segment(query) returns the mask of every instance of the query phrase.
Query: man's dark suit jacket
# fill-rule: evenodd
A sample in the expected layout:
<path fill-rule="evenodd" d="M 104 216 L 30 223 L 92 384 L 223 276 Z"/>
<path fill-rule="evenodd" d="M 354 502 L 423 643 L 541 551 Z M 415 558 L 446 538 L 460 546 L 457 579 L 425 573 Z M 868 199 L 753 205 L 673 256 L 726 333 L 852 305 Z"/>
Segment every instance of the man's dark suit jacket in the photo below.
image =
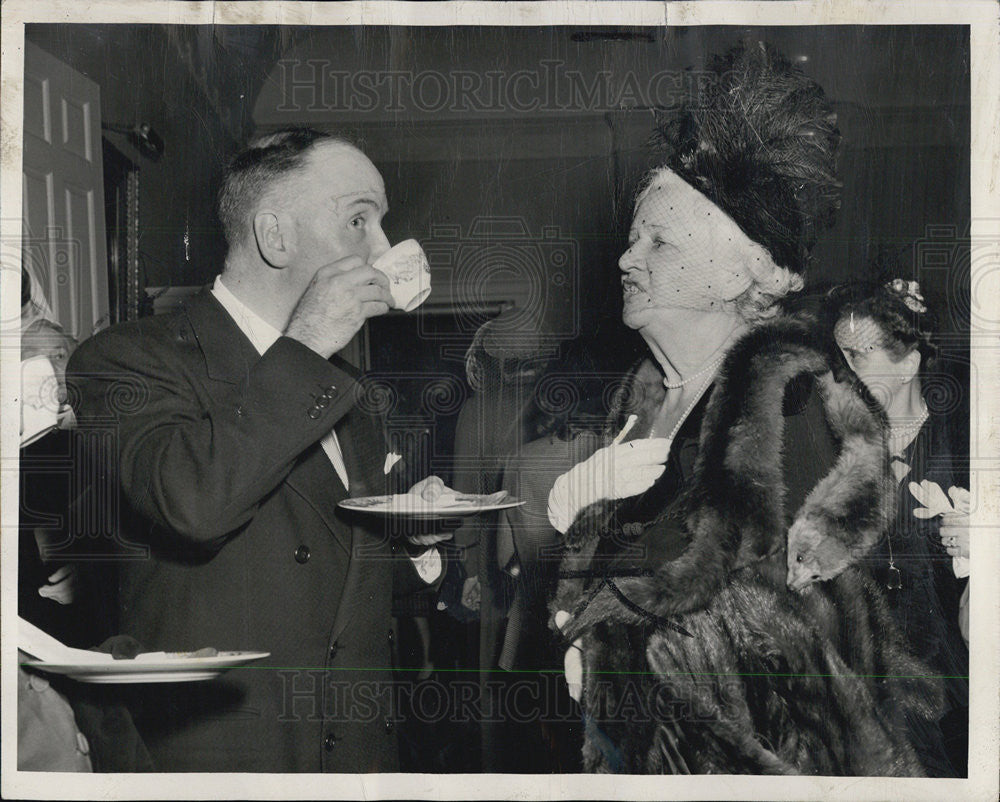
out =
<path fill-rule="evenodd" d="M 97 500 L 100 510 L 118 509 L 117 538 L 148 547 L 148 556 L 118 561 L 118 630 L 137 639 L 148 650 L 184 651 L 205 648 L 270 651 L 268 659 L 207 682 L 144 686 L 137 722 L 160 771 L 392 771 L 396 769 L 395 720 L 391 702 L 391 600 L 395 549 L 380 528 L 381 519 L 350 519 L 336 505 L 347 493 L 319 442 L 334 426 L 345 458 L 353 497 L 385 492 L 385 442 L 380 421 L 355 404 L 357 382 L 346 362 L 324 359 L 299 342 L 283 336 L 261 357 L 215 298 L 206 290 L 177 313 L 118 325 L 81 344 L 71 360 L 68 377 L 81 433 L 111 431 L 107 458 L 95 463 L 121 498 Z M 399 572 L 419 586 L 417 574 L 407 560 L 409 571 Z"/>

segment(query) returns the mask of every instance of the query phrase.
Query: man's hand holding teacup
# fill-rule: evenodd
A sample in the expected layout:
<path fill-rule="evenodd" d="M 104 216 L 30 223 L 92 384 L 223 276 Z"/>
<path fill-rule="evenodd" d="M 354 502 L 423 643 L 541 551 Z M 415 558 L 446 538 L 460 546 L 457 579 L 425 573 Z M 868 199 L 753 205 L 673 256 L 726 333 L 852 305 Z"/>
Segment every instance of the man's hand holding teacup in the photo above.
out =
<path fill-rule="evenodd" d="M 319 268 L 295 308 L 285 332 L 286 336 L 299 341 L 326 358 L 345 347 L 369 318 L 385 314 L 393 303 L 388 281 L 384 273 L 368 265 L 359 256 L 349 256 Z"/>

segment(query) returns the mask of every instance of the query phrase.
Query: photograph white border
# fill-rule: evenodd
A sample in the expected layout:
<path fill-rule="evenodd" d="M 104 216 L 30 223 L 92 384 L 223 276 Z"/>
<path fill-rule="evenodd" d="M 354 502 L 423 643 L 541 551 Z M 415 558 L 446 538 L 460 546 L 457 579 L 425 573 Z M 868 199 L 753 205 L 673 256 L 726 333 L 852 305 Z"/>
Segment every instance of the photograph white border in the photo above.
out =
<path fill-rule="evenodd" d="M 0 184 L 0 320 L 18 320 L 19 304 L 24 23 L 73 23 L 250 24 L 285 25 L 633 25 L 637 26 L 970 24 L 971 33 L 971 136 L 972 288 L 993 294 L 992 303 L 1000 307 L 1000 23 L 1000 4 L 991 0 L 972 2 L 739 2 L 447 2 L 425 3 L 391 2 L 300 3 L 294 2 L 197 2 L 38 0 L 7 0 L 2 7 Z M 350 798 L 683 799 L 759 798 L 776 800 L 997 799 L 1000 653 L 997 580 L 1000 569 L 1000 550 L 996 536 L 978 539 L 971 579 L 970 777 L 966 780 L 810 777 L 518 775 L 302 775 L 207 774 L 90 775 L 17 772 L 16 767 L 16 618 L 18 477 L 18 362 L 5 357 L 0 364 L 0 456 L 3 460 L 0 499 L 2 590 L 2 640 L 0 793 L 6 798 L 69 799 L 244 798 L 249 799 Z M 980 483 L 973 491 L 980 499 L 972 531 L 1000 532 L 1000 393 L 973 393 L 971 414 L 980 451 L 990 455 L 972 468 Z M 1000 387 L 1000 344 L 995 336 L 979 336 L 972 330 L 971 361 L 983 387 Z"/>

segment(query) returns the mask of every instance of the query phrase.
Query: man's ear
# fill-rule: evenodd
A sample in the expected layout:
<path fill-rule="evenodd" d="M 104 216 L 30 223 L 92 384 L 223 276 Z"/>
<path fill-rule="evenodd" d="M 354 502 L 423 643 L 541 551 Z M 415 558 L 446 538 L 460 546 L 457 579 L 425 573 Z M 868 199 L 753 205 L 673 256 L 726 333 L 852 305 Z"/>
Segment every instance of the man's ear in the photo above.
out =
<path fill-rule="evenodd" d="M 253 227 L 256 244 L 261 257 L 271 266 L 279 269 L 288 266 L 294 254 L 295 244 L 294 227 L 289 216 L 281 212 L 262 210 L 255 215 L 253 222 Z"/>

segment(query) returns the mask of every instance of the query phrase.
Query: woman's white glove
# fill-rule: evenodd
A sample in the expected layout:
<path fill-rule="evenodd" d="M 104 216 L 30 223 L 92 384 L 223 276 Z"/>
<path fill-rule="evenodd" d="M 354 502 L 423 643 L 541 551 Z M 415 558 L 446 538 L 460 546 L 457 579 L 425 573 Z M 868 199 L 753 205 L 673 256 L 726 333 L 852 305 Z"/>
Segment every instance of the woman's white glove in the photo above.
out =
<path fill-rule="evenodd" d="M 577 638 L 566 651 L 564 658 L 564 674 L 569 694 L 574 701 L 580 702 L 582 694 L 583 673 L 582 654 L 582 638 Z M 568 612 L 560 610 L 555 615 L 555 622 L 560 631 L 571 618 Z"/>
<path fill-rule="evenodd" d="M 970 537 L 969 526 L 971 510 L 971 495 L 968 489 L 953 486 L 949 488 L 947 496 L 937 483 L 926 479 L 919 483 L 910 482 L 909 491 L 922 506 L 914 509 L 913 516 L 924 519 L 940 516 L 941 523 L 939 533 L 943 547 L 953 559 L 953 570 L 956 576 L 960 578 L 969 576 Z"/>
<path fill-rule="evenodd" d="M 668 438 L 652 438 L 610 445 L 600 449 L 557 479 L 548 497 L 548 518 L 553 527 L 563 534 L 567 531 L 580 511 L 591 504 L 601 500 L 626 498 L 643 493 L 652 486 L 663 473 L 671 442 Z"/>
<path fill-rule="evenodd" d="M 569 695 L 575 701 L 579 703 L 582 696 L 583 668 L 582 661 L 582 638 L 577 638 L 565 653 L 564 660 L 564 673 Z"/>

